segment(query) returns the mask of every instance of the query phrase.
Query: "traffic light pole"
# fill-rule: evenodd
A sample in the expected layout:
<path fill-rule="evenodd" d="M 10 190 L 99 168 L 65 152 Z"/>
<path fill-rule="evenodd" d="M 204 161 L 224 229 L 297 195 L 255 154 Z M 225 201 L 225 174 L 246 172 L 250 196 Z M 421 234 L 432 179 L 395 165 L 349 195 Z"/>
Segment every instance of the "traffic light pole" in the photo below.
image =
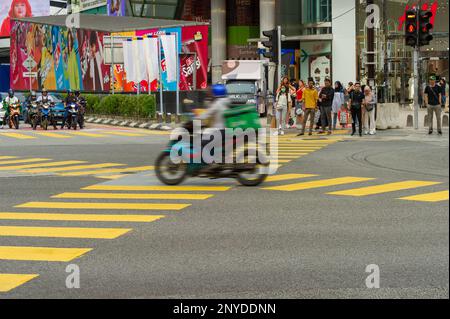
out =
<path fill-rule="evenodd" d="M 420 47 L 416 46 L 414 49 L 413 68 L 414 66 L 414 83 L 415 87 L 414 102 L 414 129 L 418 130 L 419 126 L 418 122 L 419 112 L 419 95 L 421 91 L 419 80 L 419 74 L 418 65 L 419 61 Z"/>
<path fill-rule="evenodd" d="M 277 68 L 278 72 L 278 79 L 279 83 L 281 82 L 282 74 L 282 64 L 281 43 L 281 26 L 277 26 L 278 40 L 278 53 L 277 51 L 278 57 L 278 64 Z M 278 84 L 276 84 L 276 87 L 278 87 Z"/>

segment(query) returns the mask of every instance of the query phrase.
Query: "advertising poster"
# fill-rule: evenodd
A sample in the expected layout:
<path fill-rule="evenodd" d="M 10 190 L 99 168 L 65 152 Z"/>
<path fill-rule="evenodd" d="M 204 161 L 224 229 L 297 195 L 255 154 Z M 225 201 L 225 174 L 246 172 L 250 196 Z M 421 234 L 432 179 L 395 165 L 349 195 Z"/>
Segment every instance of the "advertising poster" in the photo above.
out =
<path fill-rule="evenodd" d="M 34 0 L 0 0 L 0 37 L 10 37 L 10 29 L 12 25 L 12 19 L 17 18 L 22 18 L 38 16 L 46 16 L 50 15 L 50 1 Z"/>
<path fill-rule="evenodd" d="M 320 83 L 320 85 L 323 85 L 325 78 L 331 78 L 331 58 L 328 56 L 319 56 L 317 57 L 311 57 L 310 60 L 310 74 L 314 79 L 314 81 Z"/>
<path fill-rule="evenodd" d="M 110 16 L 126 16 L 126 0 L 108 0 L 107 3 L 107 14 Z"/>
<path fill-rule="evenodd" d="M 34 24 L 14 21 L 11 31 L 11 45 L 10 49 L 11 59 L 11 87 L 17 90 L 41 90 L 45 88 L 52 91 L 78 90 L 104 92 L 110 90 L 109 66 L 103 64 L 103 33 L 89 30 L 79 30 L 71 31 L 64 27 Z"/>
<path fill-rule="evenodd" d="M 208 71 L 208 26 L 190 26 L 182 28 L 182 54 L 180 65 L 180 90 L 207 89 Z M 196 72 L 196 81 L 197 87 L 194 89 L 194 72 Z M 195 55 L 192 54 L 195 53 L 197 58 L 198 59 L 194 60 Z"/>

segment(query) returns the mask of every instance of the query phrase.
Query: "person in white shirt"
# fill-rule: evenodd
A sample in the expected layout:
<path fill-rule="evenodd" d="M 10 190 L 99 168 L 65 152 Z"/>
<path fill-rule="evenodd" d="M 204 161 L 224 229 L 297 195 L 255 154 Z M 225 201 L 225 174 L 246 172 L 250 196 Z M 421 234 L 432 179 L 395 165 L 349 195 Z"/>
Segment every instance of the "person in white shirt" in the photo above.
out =
<path fill-rule="evenodd" d="M 274 135 L 284 135 L 284 130 L 286 125 L 286 121 L 287 111 L 290 95 L 289 97 L 289 92 L 287 92 L 286 87 L 282 86 L 280 91 L 277 95 L 276 102 L 276 110 L 275 108 L 276 115 L 276 119 L 278 131 L 275 132 Z"/>
<path fill-rule="evenodd" d="M 14 95 L 14 91 L 11 89 L 10 89 L 6 98 L 4 102 L 5 103 L 4 107 L 6 108 L 6 112 L 2 121 L 2 125 L 1 128 L 4 128 L 4 126 L 9 115 L 9 106 L 15 104 L 20 103 L 19 99 Z"/>

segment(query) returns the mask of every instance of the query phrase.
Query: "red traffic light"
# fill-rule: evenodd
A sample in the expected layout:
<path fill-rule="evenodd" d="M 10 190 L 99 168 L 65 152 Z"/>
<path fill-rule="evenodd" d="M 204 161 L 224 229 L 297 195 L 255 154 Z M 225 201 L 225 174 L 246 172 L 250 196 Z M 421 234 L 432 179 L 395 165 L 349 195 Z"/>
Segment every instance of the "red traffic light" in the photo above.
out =
<path fill-rule="evenodd" d="M 414 33 L 416 29 L 414 25 L 410 24 L 411 25 L 408 25 L 407 29 L 408 33 Z"/>

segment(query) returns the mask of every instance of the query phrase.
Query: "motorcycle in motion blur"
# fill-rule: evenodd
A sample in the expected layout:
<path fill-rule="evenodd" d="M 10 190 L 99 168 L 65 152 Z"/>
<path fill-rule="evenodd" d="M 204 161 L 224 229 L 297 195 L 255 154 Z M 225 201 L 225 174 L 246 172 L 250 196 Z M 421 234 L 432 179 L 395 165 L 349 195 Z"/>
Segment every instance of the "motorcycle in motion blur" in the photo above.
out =
<path fill-rule="evenodd" d="M 215 162 L 205 161 L 203 155 L 205 148 L 202 142 L 204 134 L 208 136 L 213 135 L 203 128 L 195 129 L 195 119 L 183 124 L 184 133 L 175 140 L 171 140 L 168 146 L 158 157 L 155 164 L 155 172 L 158 179 L 166 185 L 177 185 L 181 183 L 188 177 L 196 177 L 216 179 L 221 178 L 234 178 L 241 184 L 245 186 L 256 186 L 260 184 L 267 178 L 269 163 L 266 154 L 259 149 L 256 141 L 248 143 L 244 134 L 233 134 L 231 139 L 224 138 L 225 130 L 219 128 L 218 132 L 222 139 L 220 148 L 214 148 L 214 153 L 220 154 L 222 160 Z M 255 106 L 249 105 L 236 105 L 223 112 L 226 128 L 233 129 L 253 129 L 256 133 L 261 127 L 261 123 Z M 220 96 L 226 104 L 226 89 L 217 84 L 212 90 L 216 90 L 215 96 Z M 228 155 L 224 150 L 232 150 Z M 183 138 L 185 133 L 190 138 Z M 218 108 L 222 108 L 219 104 Z"/>

